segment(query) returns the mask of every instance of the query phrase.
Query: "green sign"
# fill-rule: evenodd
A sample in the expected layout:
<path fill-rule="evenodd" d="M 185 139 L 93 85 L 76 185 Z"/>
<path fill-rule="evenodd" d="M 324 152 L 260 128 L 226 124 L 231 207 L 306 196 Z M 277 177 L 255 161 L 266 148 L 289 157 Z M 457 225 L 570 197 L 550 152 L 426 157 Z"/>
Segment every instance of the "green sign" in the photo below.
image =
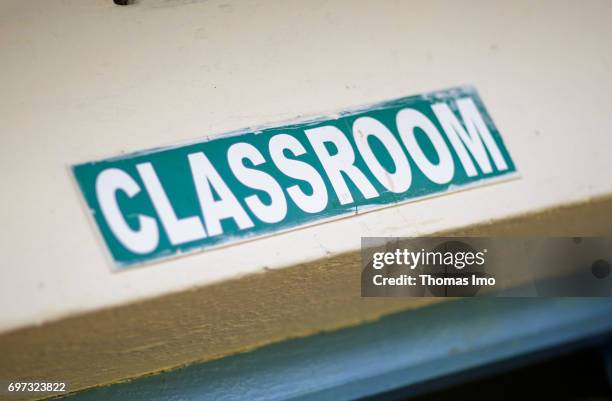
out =
<path fill-rule="evenodd" d="M 462 87 L 405 98 L 341 112 L 334 115 L 272 127 L 249 129 L 213 137 L 182 145 L 165 147 L 104 160 L 75 165 L 72 169 L 93 218 L 116 265 L 122 267 L 280 232 L 315 223 L 456 190 L 513 174 L 516 169 L 497 129 L 474 88 Z"/>

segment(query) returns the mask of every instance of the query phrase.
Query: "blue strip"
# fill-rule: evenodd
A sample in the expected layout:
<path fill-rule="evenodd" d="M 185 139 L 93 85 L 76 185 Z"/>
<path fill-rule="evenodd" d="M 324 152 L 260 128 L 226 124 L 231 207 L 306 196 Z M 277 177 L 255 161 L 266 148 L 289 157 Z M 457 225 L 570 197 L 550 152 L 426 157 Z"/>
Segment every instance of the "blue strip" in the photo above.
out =
<path fill-rule="evenodd" d="M 422 382 L 467 369 L 606 332 L 612 330 L 612 300 L 608 299 L 462 299 L 389 316 L 378 321 L 356 327 L 270 345 L 254 351 L 188 367 L 162 374 L 143 378 L 126 383 L 90 390 L 65 398 L 71 401 L 93 401 L 117 399 L 139 401 L 269 400 L 352 400 Z"/>

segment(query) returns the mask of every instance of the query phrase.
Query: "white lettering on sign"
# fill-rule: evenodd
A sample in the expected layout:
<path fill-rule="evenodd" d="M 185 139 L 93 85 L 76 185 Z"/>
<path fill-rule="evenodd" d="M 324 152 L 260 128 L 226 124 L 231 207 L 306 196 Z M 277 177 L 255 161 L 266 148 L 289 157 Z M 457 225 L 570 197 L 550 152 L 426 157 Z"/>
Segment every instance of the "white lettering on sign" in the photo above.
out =
<path fill-rule="evenodd" d="M 200 206 L 209 236 L 219 235 L 223 233 L 221 224 L 221 220 L 230 218 L 234 220 L 242 230 L 253 226 L 253 223 L 244 210 L 230 189 L 226 184 L 205 155 L 201 152 L 188 155 L 194 183 L 197 193 Z M 219 200 L 215 200 L 213 194 L 213 189 L 219 197 Z"/>
<path fill-rule="evenodd" d="M 285 151 L 291 152 L 294 157 L 304 155 L 306 151 L 303 146 L 295 137 L 285 134 L 277 134 L 270 139 L 269 144 L 269 150 L 272 160 L 278 169 L 284 174 L 289 177 L 297 180 L 306 182 L 312 189 L 312 194 L 309 195 L 303 192 L 297 184 L 286 188 L 289 195 L 299 208 L 308 213 L 318 213 L 322 211 L 327 207 L 328 201 L 328 193 L 324 182 L 317 170 L 307 163 L 287 157 Z"/>
<path fill-rule="evenodd" d="M 140 214 L 138 216 L 138 221 L 139 229 L 132 229 L 127 222 L 120 209 L 117 200 L 117 192 L 122 190 L 128 197 L 132 197 L 140 192 L 140 188 L 136 182 L 128 174 L 121 170 L 116 168 L 110 168 L 101 172 L 98 176 L 96 182 L 96 193 L 99 204 L 105 219 L 118 240 L 127 248 L 133 252 L 139 254 L 145 254 L 152 251 L 157 247 L 159 238 L 159 233 L 156 221 L 153 217 Z"/>
<path fill-rule="evenodd" d="M 239 238 L 281 230 L 348 213 L 358 213 L 360 207 L 376 207 L 452 190 L 456 187 L 503 176 L 516 170 L 500 136 L 474 90 L 460 88 L 383 103 L 375 107 L 341 114 L 335 117 L 233 135 L 126 157 L 74 166 L 73 171 L 115 260 L 127 264 L 153 257 L 152 252 L 162 256 Z"/>

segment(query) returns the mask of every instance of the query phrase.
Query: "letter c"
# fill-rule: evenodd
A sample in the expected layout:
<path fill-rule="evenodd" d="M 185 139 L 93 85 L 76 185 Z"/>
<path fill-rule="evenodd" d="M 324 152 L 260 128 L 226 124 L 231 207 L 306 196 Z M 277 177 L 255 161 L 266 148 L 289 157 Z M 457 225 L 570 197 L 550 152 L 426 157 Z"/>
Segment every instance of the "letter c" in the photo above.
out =
<path fill-rule="evenodd" d="M 122 170 L 115 168 L 110 168 L 102 171 L 97 177 L 96 182 L 96 196 L 104 217 L 112 232 L 123 245 L 132 252 L 140 254 L 145 254 L 155 250 L 159 241 L 159 231 L 156 220 L 152 217 L 140 214 L 138 215 L 139 229 L 134 231 L 127 223 L 121 211 L 117 202 L 116 193 L 120 190 L 127 194 L 131 198 L 141 191 L 138 184 L 126 173 Z"/>

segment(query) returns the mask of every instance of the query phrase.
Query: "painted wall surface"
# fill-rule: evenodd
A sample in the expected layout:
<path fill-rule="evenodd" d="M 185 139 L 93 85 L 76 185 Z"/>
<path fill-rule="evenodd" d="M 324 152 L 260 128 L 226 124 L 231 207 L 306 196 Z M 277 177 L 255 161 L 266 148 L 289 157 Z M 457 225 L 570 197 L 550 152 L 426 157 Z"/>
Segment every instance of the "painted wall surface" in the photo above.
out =
<path fill-rule="evenodd" d="M 612 67 L 612 3 L 604 1 L 574 2 L 532 2 L 292 1 L 217 1 L 143 0 L 131 7 L 116 7 L 111 1 L 47 0 L 29 1 L 7 0 L 0 3 L 0 171 L 0 254 L 0 332 L 168 293 L 182 291 L 268 269 L 275 269 L 358 249 L 361 236 L 402 236 L 423 234 L 511 216 L 612 193 L 610 174 L 612 79 L 609 73 Z M 126 272 L 112 273 L 67 166 L 120 154 L 201 138 L 245 127 L 277 122 L 464 84 L 473 84 L 479 91 L 522 175 L 516 180 L 390 208 L 273 237 L 209 251 Z"/>

